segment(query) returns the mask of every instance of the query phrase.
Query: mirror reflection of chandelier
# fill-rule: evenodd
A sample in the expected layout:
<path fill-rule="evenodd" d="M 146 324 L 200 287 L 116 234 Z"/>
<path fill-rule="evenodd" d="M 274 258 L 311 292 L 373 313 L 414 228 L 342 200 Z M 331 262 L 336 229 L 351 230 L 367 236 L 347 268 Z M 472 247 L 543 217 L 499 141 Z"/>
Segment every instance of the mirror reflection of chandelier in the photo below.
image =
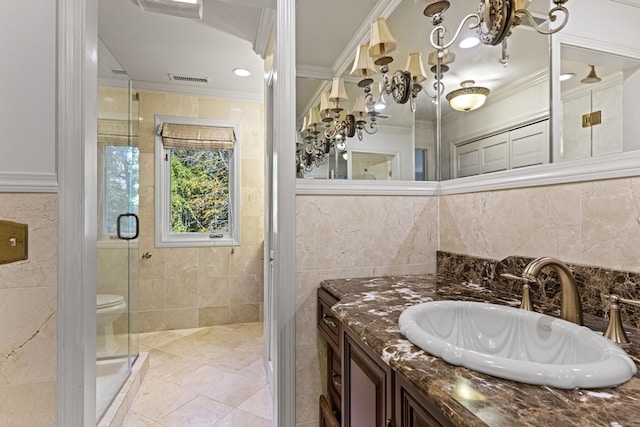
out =
<path fill-rule="evenodd" d="M 298 144 L 305 147 L 298 150 L 297 164 L 307 172 L 323 163 L 333 147 L 343 155 L 346 151 L 346 139 L 356 135 L 361 141 L 365 133 L 372 134 L 377 131 L 378 108 L 385 104 L 385 95 L 401 105 L 410 102 L 411 111 L 416 112 L 416 97 L 422 92 L 437 102 L 446 90 L 442 81 L 443 75 L 455 60 L 455 55 L 450 49 L 466 25 L 471 29 L 476 29 L 480 42 L 487 45 L 503 45 L 500 62 L 506 65 L 509 59 L 506 40 L 514 28 L 527 19 L 531 27 L 541 34 L 549 35 L 560 31 L 567 24 L 569 12 L 564 6 L 569 0 L 552 0 L 554 5 L 548 12 L 549 22 L 556 24 L 554 28 L 545 28 L 538 24 L 528 8 L 532 0 L 481 0 L 477 10 L 463 18 L 452 37 L 444 25 L 444 14 L 450 6 L 450 0 L 416 0 L 416 3 L 425 3 L 424 15 L 430 18 L 434 27 L 430 35 L 430 44 L 435 50 L 428 55 L 428 62 L 435 77 L 434 89 L 436 94 L 431 96 L 424 85 L 427 77 L 420 52 L 409 52 L 405 68 L 394 72 L 390 76 L 389 65 L 394 60 L 391 55 L 398 46 L 383 16 L 371 22 L 370 41 L 358 46 L 350 75 L 361 79 L 357 84 L 364 92 L 363 96 L 358 97 L 350 113 L 346 113 L 343 107 L 348 98 L 342 77 L 334 77 L 330 91 L 324 91 L 320 97 L 320 107 L 312 107 L 305 117 L 299 136 Z M 490 92 L 488 88 L 476 85 L 470 80 L 461 82 L 461 87 L 445 95 L 453 109 L 466 112 L 472 111 L 482 106 Z M 563 19 L 557 23 L 558 14 L 563 15 Z M 381 73 L 381 80 L 376 82 L 375 77 Z"/>
<path fill-rule="evenodd" d="M 358 97 L 352 110 L 348 113 L 343 107 L 345 102 L 349 100 L 345 87 L 344 79 L 336 76 L 332 82 L 331 89 L 320 93 L 320 107 L 315 106 L 311 108 L 305 116 L 299 134 L 298 143 L 302 148 L 298 150 L 297 161 L 298 167 L 308 173 L 314 168 L 322 165 L 333 147 L 342 154 L 346 153 L 346 140 L 355 136 L 362 141 L 364 133 L 373 134 L 377 131 L 377 119 L 380 113 L 373 107 L 370 112 L 366 106 L 364 95 Z"/>

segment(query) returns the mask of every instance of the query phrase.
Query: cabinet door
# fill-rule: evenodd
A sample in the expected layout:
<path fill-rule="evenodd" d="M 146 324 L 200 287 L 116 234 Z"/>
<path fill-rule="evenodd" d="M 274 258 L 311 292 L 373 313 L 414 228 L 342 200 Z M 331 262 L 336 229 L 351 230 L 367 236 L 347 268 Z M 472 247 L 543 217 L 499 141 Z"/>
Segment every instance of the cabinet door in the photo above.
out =
<path fill-rule="evenodd" d="M 342 427 L 384 427 L 391 426 L 392 397 L 391 374 L 390 368 L 358 343 L 357 339 L 352 337 L 345 331 L 343 345 L 343 366 L 342 383 L 343 387 L 342 422 Z"/>
<path fill-rule="evenodd" d="M 395 395 L 395 403 L 396 427 L 445 427 L 452 426 L 451 422 L 436 408 L 432 401 L 401 376 L 396 374 Z"/>
<path fill-rule="evenodd" d="M 332 412 L 330 403 L 324 395 L 321 395 L 319 403 L 320 409 L 320 420 L 319 427 L 340 427 L 339 423 L 333 410 Z"/>

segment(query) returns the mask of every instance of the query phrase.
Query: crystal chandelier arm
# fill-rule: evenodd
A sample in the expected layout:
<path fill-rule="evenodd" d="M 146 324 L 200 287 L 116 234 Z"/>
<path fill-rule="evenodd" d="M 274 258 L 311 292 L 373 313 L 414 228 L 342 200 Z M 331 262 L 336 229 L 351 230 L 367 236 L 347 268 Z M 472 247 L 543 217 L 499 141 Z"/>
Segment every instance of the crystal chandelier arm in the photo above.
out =
<path fill-rule="evenodd" d="M 517 10 L 515 13 L 517 15 L 525 15 L 531 25 L 535 30 L 541 34 L 548 35 L 553 34 L 563 29 L 567 23 L 568 20 L 569 12 L 564 6 L 556 6 L 549 11 L 549 18 L 550 22 L 555 22 L 557 18 L 557 13 L 561 11 L 564 15 L 564 19 L 561 24 L 557 27 L 552 29 L 546 30 L 539 26 L 536 22 L 532 14 L 526 9 Z"/>
<path fill-rule="evenodd" d="M 433 47 L 438 50 L 442 50 L 447 49 L 454 44 L 464 26 L 467 21 L 472 20 L 468 27 L 470 29 L 477 28 L 480 24 L 481 20 L 480 16 L 476 13 L 472 14 L 469 14 L 461 21 L 455 34 L 451 40 L 447 43 L 443 45 L 439 45 L 437 41 L 443 39 L 446 31 L 446 28 L 442 25 L 435 27 L 432 31 L 430 35 L 430 42 Z"/>

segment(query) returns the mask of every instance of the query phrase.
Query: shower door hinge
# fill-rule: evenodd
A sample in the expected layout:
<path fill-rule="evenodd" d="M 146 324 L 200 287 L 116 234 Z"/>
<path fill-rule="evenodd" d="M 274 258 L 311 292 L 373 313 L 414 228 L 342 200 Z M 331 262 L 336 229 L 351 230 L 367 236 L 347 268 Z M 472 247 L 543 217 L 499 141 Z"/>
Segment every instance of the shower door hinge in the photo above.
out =
<path fill-rule="evenodd" d="M 582 126 L 583 128 L 590 127 L 598 125 L 602 123 L 602 113 L 601 111 L 597 111 L 595 112 L 589 113 L 582 116 Z"/>

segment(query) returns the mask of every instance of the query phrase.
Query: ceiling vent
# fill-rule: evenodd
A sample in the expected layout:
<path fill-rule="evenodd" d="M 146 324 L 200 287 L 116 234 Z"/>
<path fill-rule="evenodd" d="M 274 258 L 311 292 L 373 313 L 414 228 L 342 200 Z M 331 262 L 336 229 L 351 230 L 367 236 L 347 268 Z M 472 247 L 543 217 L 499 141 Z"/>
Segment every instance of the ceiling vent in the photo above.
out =
<path fill-rule="evenodd" d="M 209 84 L 211 78 L 207 77 L 203 77 L 191 76 L 175 74 L 168 74 L 170 80 L 172 81 L 192 83 L 203 84 Z"/>
<path fill-rule="evenodd" d="M 111 69 L 111 71 L 113 74 L 120 75 L 127 75 L 127 72 L 123 70 L 119 69 Z"/>
<path fill-rule="evenodd" d="M 202 20 L 202 0 L 137 0 L 143 11 L 168 15 L 185 18 Z"/>

